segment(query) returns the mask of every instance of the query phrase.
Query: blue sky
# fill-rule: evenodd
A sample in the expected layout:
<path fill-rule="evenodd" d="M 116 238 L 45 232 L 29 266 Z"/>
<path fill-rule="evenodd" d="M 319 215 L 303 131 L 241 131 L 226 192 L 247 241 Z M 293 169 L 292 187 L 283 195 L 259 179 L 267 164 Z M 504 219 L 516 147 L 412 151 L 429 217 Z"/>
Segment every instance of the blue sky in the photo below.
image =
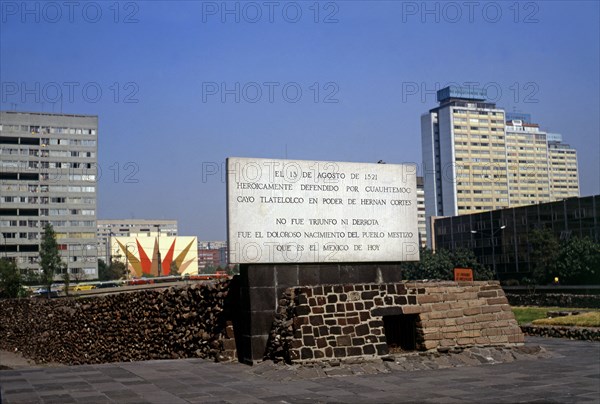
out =
<path fill-rule="evenodd" d="M 581 195 L 600 194 L 600 2 L 476 2 L 471 10 L 464 2 L 328 1 L 266 2 L 137 1 L 81 2 L 71 10 L 61 2 L 21 2 L 1 0 L 0 5 L 0 55 L 1 109 L 60 112 L 57 89 L 63 90 L 62 112 L 100 115 L 98 218 L 177 218 L 181 235 L 196 235 L 203 239 L 225 239 L 226 233 L 224 177 L 217 173 L 228 156 L 376 162 L 381 159 L 389 163 L 421 162 L 420 115 L 436 105 L 433 90 L 449 83 L 469 83 L 486 89 L 500 107 L 529 113 L 547 131 L 562 133 L 566 142 L 578 149 Z"/>

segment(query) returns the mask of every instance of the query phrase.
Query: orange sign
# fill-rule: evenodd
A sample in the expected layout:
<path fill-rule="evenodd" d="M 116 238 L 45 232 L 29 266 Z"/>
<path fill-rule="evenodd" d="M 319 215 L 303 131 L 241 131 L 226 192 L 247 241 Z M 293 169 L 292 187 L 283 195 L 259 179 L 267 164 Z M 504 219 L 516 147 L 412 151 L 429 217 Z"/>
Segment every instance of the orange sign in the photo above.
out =
<path fill-rule="evenodd" d="M 468 281 L 472 282 L 473 280 L 473 270 L 469 268 L 454 268 L 454 280 L 457 281 Z"/>

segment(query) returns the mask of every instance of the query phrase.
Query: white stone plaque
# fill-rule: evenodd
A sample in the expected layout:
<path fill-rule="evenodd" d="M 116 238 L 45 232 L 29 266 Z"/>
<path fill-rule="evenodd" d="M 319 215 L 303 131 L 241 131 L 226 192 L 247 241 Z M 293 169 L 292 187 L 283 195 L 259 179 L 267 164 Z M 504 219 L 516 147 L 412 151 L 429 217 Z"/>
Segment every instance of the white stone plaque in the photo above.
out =
<path fill-rule="evenodd" d="M 228 158 L 227 163 L 227 205 L 229 256 L 229 263 L 318 263 L 419 261 L 416 184 L 416 166 L 412 164 L 384 164 L 243 158 Z"/>

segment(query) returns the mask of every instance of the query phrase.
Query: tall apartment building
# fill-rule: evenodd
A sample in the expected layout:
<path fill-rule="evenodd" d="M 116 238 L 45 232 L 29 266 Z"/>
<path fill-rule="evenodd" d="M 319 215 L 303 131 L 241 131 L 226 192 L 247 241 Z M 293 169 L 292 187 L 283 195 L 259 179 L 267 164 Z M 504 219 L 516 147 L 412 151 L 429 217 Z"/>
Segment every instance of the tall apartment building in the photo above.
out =
<path fill-rule="evenodd" d="M 452 87 L 447 87 L 437 92 L 437 98 L 440 105 L 421 116 L 421 125 L 426 216 L 451 216 L 501 208 L 509 206 L 507 163 L 505 139 L 505 113 L 493 103 L 486 102 L 485 91 Z"/>
<path fill-rule="evenodd" d="M 160 236 L 171 237 L 176 237 L 178 232 L 178 227 L 177 220 L 138 219 L 112 219 L 108 220 L 100 219 L 97 222 L 98 252 L 98 257 L 108 263 L 111 261 L 111 254 L 110 247 L 112 237 L 156 237 Z"/>
<path fill-rule="evenodd" d="M 550 165 L 549 174 L 550 172 L 550 188 L 552 196 L 555 200 L 578 196 L 580 197 L 577 158 L 576 150 L 569 145 L 562 142 L 562 135 L 554 133 L 548 133 L 548 158 Z"/>
<path fill-rule="evenodd" d="M 551 201 L 547 136 L 546 132 L 541 131 L 538 124 L 529 123 L 522 120 L 514 120 L 506 122 L 506 145 L 509 181 L 509 197 L 511 207 L 542 203 Z"/>
<path fill-rule="evenodd" d="M 0 249 L 5 257 L 15 260 L 22 271 L 39 270 L 39 249 L 45 223 L 53 224 L 62 258 L 70 274 L 90 278 L 97 278 L 96 199 L 98 116 L 0 111 L 0 232 L 3 238 Z"/>
<path fill-rule="evenodd" d="M 426 216 L 452 216 L 553 201 L 579 195 L 576 151 L 563 142 L 560 135 L 546 133 L 533 123 L 529 114 L 507 113 L 493 103 L 486 101 L 485 91 L 451 86 L 437 92 L 439 106 L 421 116 L 421 126 Z"/>

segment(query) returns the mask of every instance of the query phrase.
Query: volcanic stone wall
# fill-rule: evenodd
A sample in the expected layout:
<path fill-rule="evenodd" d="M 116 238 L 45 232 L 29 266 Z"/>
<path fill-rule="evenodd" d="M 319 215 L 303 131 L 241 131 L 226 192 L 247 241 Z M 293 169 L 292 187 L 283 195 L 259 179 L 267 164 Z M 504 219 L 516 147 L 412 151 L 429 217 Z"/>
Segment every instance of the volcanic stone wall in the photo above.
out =
<path fill-rule="evenodd" d="M 390 284 L 331 285 L 291 288 L 286 291 L 279 301 L 278 313 L 270 337 L 265 357 L 293 362 L 338 359 L 352 357 L 380 357 L 388 354 L 391 344 L 388 338 L 397 337 L 398 332 L 414 333 L 414 350 L 448 349 L 458 347 L 521 344 L 525 339 L 498 282 L 403 282 Z M 412 314 L 413 326 L 407 325 L 412 323 L 401 320 Z"/>
<path fill-rule="evenodd" d="M 0 348 L 6 350 L 19 350 L 27 357 L 40 362 L 56 362 L 68 364 L 99 363 L 124 361 L 197 357 L 224 360 L 235 358 L 235 343 L 232 324 L 228 321 L 224 308 L 228 303 L 229 281 L 212 284 L 194 284 L 190 286 L 157 290 L 127 292 L 97 297 L 48 299 L 42 298 L 0 300 Z"/>

